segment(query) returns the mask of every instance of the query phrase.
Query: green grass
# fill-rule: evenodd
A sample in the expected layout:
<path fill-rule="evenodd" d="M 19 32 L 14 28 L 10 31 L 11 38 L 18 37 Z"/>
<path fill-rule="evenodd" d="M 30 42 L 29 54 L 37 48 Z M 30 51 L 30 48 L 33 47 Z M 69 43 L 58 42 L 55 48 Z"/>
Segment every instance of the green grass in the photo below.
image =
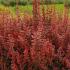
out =
<path fill-rule="evenodd" d="M 32 14 L 32 5 L 27 5 L 29 6 L 19 6 L 19 9 L 21 13 L 28 12 L 30 14 Z M 14 14 L 16 13 L 16 7 L 7 7 L 6 5 L 6 7 L 2 5 L 0 5 L 0 11 L 3 10 L 7 9 L 10 10 L 11 13 Z M 62 5 L 64 4 L 55 4 L 56 10 L 59 12 L 63 11 L 64 6 Z M 45 7 L 46 9 L 46 5 L 44 5 Z"/>

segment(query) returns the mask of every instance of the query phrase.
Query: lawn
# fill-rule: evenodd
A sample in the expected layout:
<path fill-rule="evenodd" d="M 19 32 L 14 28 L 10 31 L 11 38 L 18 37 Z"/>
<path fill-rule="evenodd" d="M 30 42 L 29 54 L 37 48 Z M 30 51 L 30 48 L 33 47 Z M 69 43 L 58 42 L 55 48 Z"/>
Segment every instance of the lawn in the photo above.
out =
<path fill-rule="evenodd" d="M 21 13 L 25 12 L 29 12 L 27 13 L 32 14 L 32 5 L 27 5 L 29 6 L 19 6 L 19 9 Z M 16 12 L 16 7 L 15 6 L 13 7 L 10 6 L 10 7 L 5 6 L 1 5 L 0 6 L 0 11 L 8 10 L 13 14 L 17 13 Z M 56 9 L 58 12 L 62 12 L 63 10 L 63 6 L 64 8 L 63 4 L 55 4 Z M 46 5 L 43 6 L 46 8 Z M 42 9 L 42 6 L 41 7 Z"/>

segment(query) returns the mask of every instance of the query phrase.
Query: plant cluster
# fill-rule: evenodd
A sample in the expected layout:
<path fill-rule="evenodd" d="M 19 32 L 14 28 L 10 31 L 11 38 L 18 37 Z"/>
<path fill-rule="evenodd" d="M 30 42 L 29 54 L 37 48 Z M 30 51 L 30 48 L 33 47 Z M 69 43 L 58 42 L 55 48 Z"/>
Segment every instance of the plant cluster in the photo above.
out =
<path fill-rule="evenodd" d="M 40 1 L 38 0 L 33 0 L 33 16 L 28 16 L 26 13 L 22 18 L 17 12 L 17 14 L 16 18 L 13 18 L 11 14 L 7 11 L 8 12 L 0 12 L 0 70 L 70 70 L 70 21 L 68 15 L 68 8 L 65 7 L 64 9 L 64 13 L 60 16 L 56 11 L 55 7 L 53 4 L 51 7 L 45 6 L 47 7 L 46 12 L 43 5 L 42 8 L 42 13 L 41 15 L 40 8 Z"/>

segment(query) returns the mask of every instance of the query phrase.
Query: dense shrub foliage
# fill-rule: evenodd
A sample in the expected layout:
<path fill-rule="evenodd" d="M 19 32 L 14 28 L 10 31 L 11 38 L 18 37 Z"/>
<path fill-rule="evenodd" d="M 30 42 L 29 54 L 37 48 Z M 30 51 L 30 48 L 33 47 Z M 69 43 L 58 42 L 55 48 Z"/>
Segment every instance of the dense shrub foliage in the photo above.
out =
<path fill-rule="evenodd" d="M 16 5 L 16 1 L 18 0 L 0 0 L 0 3 L 7 6 L 9 5 L 10 6 L 15 6 Z M 63 4 L 63 3 L 65 0 L 54 0 L 56 1 L 52 0 L 43 0 L 45 5 L 46 3 L 46 2 L 50 4 L 51 3 L 59 4 Z M 19 0 L 19 5 L 27 5 L 27 1 L 29 4 L 32 4 L 32 0 Z M 66 1 L 70 4 L 70 0 L 66 0 Z M 42 0 L 40 2 L 40 4 L 42 4 Z"/>
<path fill-rule="evenodd" d="M 12 17 L 12 16 L 9 11 L 5 12 L 0 12 L 0 70 L 70 70 L 70 18 L 68 16 L 68 8 L 65 7 L 64 10 L 63 14 L 60 16 L 57 12 L 54 5 L 50 6 L 52 7 L 45 6 L 47 7 L 46 12 L 43 6 L 42 7 L 42 13 L 41 15 L 40 8 L 40 1 L 38 0 L 33 0 L 33 16 L 29 16 L 28 14 L 24 14 L 24 16 L 20 17 L 18 10 L 17 13 L 16 18 Z"/>
<path fill-rule="evenodd" d="M 6 6 L 9 6 L 7 5 L 11 6 L 15 6 L 16 5 L 16 1 L 18 1 L 18 0 L 0 0 L 0 3 Z M 27 5 L 28 0 L 19 0 L 19 4 L 20 5 Z M 32 0 L 29 0 L 29 3 L 32 3 Z"/>

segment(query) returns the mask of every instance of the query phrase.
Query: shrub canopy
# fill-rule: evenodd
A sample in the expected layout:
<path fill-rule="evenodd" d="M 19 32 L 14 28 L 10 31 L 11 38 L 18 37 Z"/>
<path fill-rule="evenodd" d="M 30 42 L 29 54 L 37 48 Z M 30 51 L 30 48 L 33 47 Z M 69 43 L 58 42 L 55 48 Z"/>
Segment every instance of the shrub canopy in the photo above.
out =
<path fill-rule="evenodd" d="M 13 6 L 16 5 L 16 2 L 17 0 L 0 0 L 0 3 L 4 4 L 5 5 Z M 55 0 L 55 2 L 53 0 L 44 0 L 44 4 L 47 4 L 47 3 L 50 4 L 50 3 L 59 3 L 59 4 L 62 4 L 65 0 Z M 19 0 L 19 5 L 27 5 L 27 4 L 32 4 L 32 0 Z M 70 0 L 66 0 L 66 5 L 70 5 Z M 40 2 L 41 4 L 42 2 Z M 43 1 L 41 0 L 41 1 Z"/>

